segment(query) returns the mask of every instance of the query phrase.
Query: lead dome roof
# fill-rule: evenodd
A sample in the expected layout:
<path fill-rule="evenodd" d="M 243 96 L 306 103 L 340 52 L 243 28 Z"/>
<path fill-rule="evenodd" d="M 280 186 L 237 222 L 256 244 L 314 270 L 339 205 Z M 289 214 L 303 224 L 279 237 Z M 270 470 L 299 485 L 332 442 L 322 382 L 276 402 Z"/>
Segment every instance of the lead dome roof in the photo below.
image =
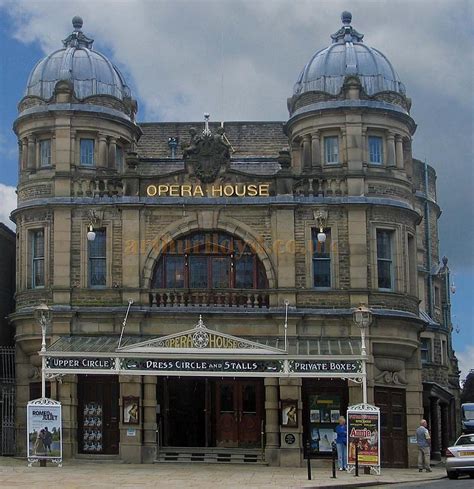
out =
<path fill-rule="evenodd" d="M 346 78 L 353 75 L 358 77 L 365 92 L 370 96 L 383 91 L 393 91 L 405 96 L 405 88 L 389 60 L 378 50 L 370 47 L 363 43 L 364 35 L 356 31 L 351 25 L 352 16 L 350 12 L 343 12 L 341 18 L 343 25 L 335 34 L 331 35 L 332 41 L 331 45 L 316 52 L 303 69 L 294 87 L 294 95 L 297 96 L 309 91 L 320 91 L 335 95 L 339 94 Z"/>
<path fill-rule="evenodd" d="M 130 97 L 130 90 L 120 72 L 107 57 L 92 48 L 94 40 L 87 37 L 82 31 L 83 20 L 77 16 L 72 19 L 74 30 L 63 42 L 64 47 L 52 53 L 39 61 L 33 69 L 28 79 L 25 96 L 36 96 L 48 101 L 53 95 L 56 84 L 60 81 L 68 81 L 72 83 L 76 98 L 81 99 L 96 95 L 107 95 L 115 97 L 121 100 Z"/>

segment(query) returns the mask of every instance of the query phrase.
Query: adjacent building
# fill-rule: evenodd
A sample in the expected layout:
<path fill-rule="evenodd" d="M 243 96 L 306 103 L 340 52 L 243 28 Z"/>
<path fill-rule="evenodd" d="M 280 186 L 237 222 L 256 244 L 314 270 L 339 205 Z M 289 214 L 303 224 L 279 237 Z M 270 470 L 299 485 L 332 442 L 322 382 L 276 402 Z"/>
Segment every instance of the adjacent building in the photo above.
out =
<path fill-rule="evenodd" d="M 63 46 L 37 63 L 31 72 L 14 126 L 21 150 L 17 208 L 12 215 L 17 227 L 16 311 L 11 315 L 16 343 L 18 453 L 24 454 L 26 401 L 39 396 L 40 332 L 34 309 L 44 302 L 51 310 L 47 357 L 48 394 L 62 402 L 65 457 L 115 456 L 127 462 L 194 460 L 265 462 L 276 465 L 300 466 L 307 449 L 317 456 L 327 456 L 335 423 L 348 406 L 361 402 L 366 377 L 368 402 L 381 407 L 382 460 L 386 466 L 405 467 L 415 462 L 416 446 L 410 442 L 421 417 L 428 417 L 433 431 L 435 453 L 447 445 L 458 431 L 458 369 L 451 342 L 449 269 L 438 252 L 436 185 L 435 169 L 412 157 L 412 140 L 417 125 L 410 115 L 411 100 L 391 63 L 381 52 L 368 46 L 352 25 L 350 12 L 342 13 L 342 26 L 331 37 L 331 45 L 316 52 L 300 73 L 288 103 L 289 119 L 277 122 L 212 122 L 207 114 L 202 122 L 136 122 L 137 105 L 123 76 L 82 31 L 82 18 L 73 18 L 74 31 L 63 41 Z M 366 355 L 361 343 L 361 328 L 352 315 L 359 308 L 367 312 Z"/>

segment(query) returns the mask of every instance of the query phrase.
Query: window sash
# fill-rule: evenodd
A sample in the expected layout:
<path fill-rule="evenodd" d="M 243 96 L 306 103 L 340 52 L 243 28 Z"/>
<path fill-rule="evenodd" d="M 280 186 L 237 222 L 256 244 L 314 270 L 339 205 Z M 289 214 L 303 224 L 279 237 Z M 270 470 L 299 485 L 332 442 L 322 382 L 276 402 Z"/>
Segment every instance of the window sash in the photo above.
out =
<path fill-rule="evenodd" d="M 94 241 L 89 241 L 89 286 L 93 288 L 96 287 L 105 287 L 107 282 L 106 255 L 106 229 L 95 229 L 96 236 Z"/>
<path fill-rule="evenodd" d="M 80 164 L 86 166 L 92 166 L 95 164 L 94 159 L 94 151 L 95 141 L 92 139 L 80 139 Z"/>
<path fill-rule="evenodd" d="M 420 350 L 420 354 L 422 363 L 426 363 L 431 361 L 431 355 L 430 340 L 426 338 L 422 338 L 421 341 Z"/>
<path fill-rule="evenodd" d="M 329 136 L 324 137 L 325 159 L 326 164 L 335 164 L 339 163 L 339 142 L 337 136 Z"/>
<path fill-rule="evenodd" d="M 331 233 L 329 229 L 324 230 L 326 237 L 326 241 L 323 243 L 319 243 L 317 239 L 317 235 L 320 229 L 314 228 L 312 230 L 312 241 L 313 249 L 312 253 L 313 275 L 313 287 L 318 288 L 330 288 L 332 284 L 331 283 Z"/>
<path fill-rule="evenodd" d="M 32 288 L 44 287 L 45 283 L 44 254 L 44 231 L 42 230 L 32 231 L 31 250 L 32 264 L 32 272 L 31 276 L 32 284 Z"/>
<path fill-rule="evenodd" d="M 390 290 L 393 289 L 393 270 L 392 247 L 393 231 L 377 230 L 377 273 L 378 289 Z"/>
<path fill-rule="evenodd" d="M 40 154 L 40 166 L 43 167 L 50 166 L 51 164 L 51 142 L 50 138 L 45 140 L 41 140 L 39 144 Z"/>
<path fill-rule="evenodd" d="M 383 141 L 381 137 L 375 136 L 369 136 L 368 140 L 369 144 L 369 162 L 373 164 L 383 164 Z"/>
<path fill-rule="evenodd" d="M 115 153 L 116 166 L 117 170 L 122 171 L 124 166 L 124 152 L 122 147 L 120 146 L 116 146 L 116 155 Z"/>

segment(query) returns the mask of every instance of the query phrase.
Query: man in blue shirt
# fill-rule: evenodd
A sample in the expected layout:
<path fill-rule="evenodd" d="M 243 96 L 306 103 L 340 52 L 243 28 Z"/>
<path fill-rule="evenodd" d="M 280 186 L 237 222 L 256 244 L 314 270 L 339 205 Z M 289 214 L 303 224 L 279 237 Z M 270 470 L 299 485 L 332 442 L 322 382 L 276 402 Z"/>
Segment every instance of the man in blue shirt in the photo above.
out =
<path fill-rule="evenodd" d="M 422 419 L 419 426 L 416 431 L 416 437 L 418 449 L 418 468 L 420 473 L 425 468 L 427 472 L 431 472 L 430 463 L 430 444 L 431 440 L 429 432 L 427 428 L 427 420 Z"/>
<path fill-rule="evenodd" d="M 347 430 L 345 418 L 342 415 L 339 419 L 339 423 L 335 429 L 337 435 L 336 440 L 336 445 L 337 449 L 339 470 L 341 471 L 347 469 L 347 452 L 346 448 L 347 444 Z"/>

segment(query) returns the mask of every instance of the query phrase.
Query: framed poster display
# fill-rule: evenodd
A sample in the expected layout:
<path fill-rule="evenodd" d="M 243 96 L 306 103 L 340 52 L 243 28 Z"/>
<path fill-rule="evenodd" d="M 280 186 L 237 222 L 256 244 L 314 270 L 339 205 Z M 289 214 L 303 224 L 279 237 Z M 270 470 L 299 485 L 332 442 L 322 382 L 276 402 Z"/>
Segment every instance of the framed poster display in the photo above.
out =
<path fill-rule="evenodd" d="M 330 454 L 332 451 L 332 443 L 335 439 L 335 425 L 337 425 L 340 414 L 340 410 L 341 400 L 339 395 L 331 394 L 329 395 L 315 394 L 308 397 L 309 405 L 309 440 L 311 453 L 316 454 Z"/>
<path fill-rule="evenodd" d="M 135 424 L 139 424 L 139 417 L 140 413 L 139 406 L 139 398 L 132 396 L 122 397 L 122 404 L 123 412 L 122 421 L 124 424 L 128 424 L 132 425 Z"/>
<path fill-rule="evenodd" d="M 49 460 L 60 465 L 62 464 L 62 421 L 61 404 L 57 401 L 50 399 L 41 398 L 28 402 L 27 407 L 27 453 L 28 463 L 30 466 L 35 462 L 42 460 Z"/>
<path fill-rule="evenodd" d="M 298 412 L 298 400 L 281 400 L 281 425 L 289 427 L 298 427 L 297 411 Z"/>
<path fill-rule="evenodd" d="M 89 402 L 84 405 L 83 412 L 83 430 L 82 443 L 83 451 L 90 453 L 101 453 L 103 450 L 103 445 L 102 440 L 103 434 L 102 430 L 103 424 L 103 408 L 101 403 L 95 402 Z"/>
<path fill-rule="evenodd" d="M 356 461 L 356 452 L 358 447 L 358 460 L 359 466 L 370 466 L 376 473 L 380 473 L 380 411 L 377 407 L 365 404 L 348 407 L 347 415 L 347 425 L 348 441 L 347 448 L 348 452 L 347 456 L 349 469 L 354 468 Z"/>

